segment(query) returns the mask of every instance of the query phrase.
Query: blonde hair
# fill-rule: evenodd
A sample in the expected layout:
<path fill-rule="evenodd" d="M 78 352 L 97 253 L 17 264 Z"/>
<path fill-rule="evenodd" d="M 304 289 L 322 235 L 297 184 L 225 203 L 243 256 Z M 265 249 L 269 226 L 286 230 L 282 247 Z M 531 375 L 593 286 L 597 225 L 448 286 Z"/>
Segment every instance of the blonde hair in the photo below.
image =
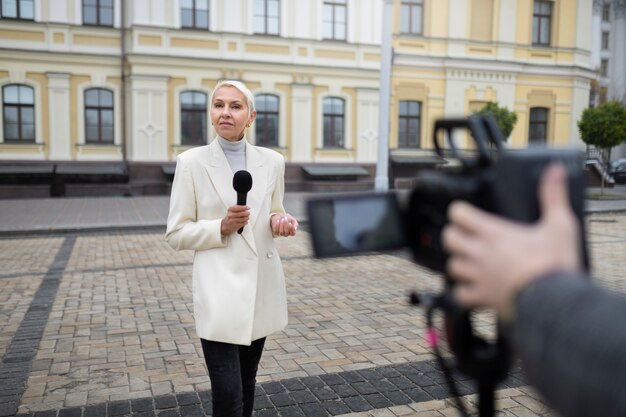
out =
<path fill-rule="evenodd" d="M 217 90 L 222 87 L 226 86 L 230 86 L 235 88 L 239 90 L 243 94 L 246 99 L 247 104 L 249 109 L 249 115 L 256 111 L 254 101 L 254 96 L 252 92 L 246 87 L 244 83 L 239 81 L 233 80 L 222 80 L 217 83 L 211 94 L 210 100 L 211 106 L 212 104 L 214 95 Z"/>

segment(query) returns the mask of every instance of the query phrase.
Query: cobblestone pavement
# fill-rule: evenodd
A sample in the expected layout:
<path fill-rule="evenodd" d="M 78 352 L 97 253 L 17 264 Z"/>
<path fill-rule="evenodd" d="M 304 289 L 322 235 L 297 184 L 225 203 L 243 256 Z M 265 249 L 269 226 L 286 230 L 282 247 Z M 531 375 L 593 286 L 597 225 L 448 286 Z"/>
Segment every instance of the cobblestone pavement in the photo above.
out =
<path fill-rule="evenodd" d="M 210 413 L 210 385 L 193 325 L 191 294 L 191 252 L 175 252 L 164 242 L 162 232 L 118 232 L 78 233 L 0 238 L 0 416 L 25 415 L 34 416 L 200 416 Z M 458 416 L 440 372 L 422 335 L 425 326 L 421 311 L 407 304 L 407 290 L 430 291 L 440 289 L 441 277 L 411 263 L 404 254 L 378 254 L 326 260 L 312 260 L 307 232 L 302 230 L 296 238 L 278 240 L 287 279 L 290 320 L 286 330 L 269 337 L 260 367 L 256 407 L 258 416 L 321 416 L 349 414 L 353 416 Z M 626 248 L 626 214 L 590 215 L 587 225 L 594 279 L 611 290 L 626 292 L 623 255 Z M 515 367 L 497 392 L 499 416 L 554 416 L 532 389 L 525 385 L 520 369 Z M 454 375 L 465 401 L 472 406 L 476 402 L 475 386 L 465 377 Z M 485 313 L 476 316 L 478 330 L 490 333 L 494 319 Z"/>

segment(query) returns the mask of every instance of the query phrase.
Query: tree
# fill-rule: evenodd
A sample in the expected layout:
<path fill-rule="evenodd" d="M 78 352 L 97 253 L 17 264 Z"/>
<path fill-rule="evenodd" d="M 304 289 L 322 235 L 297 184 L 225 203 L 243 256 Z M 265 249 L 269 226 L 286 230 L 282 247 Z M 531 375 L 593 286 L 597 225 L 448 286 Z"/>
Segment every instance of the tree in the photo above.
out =
<path fill-rule="evenodd" d="M 495 102 L 489 102 L 478 111 L 474 113 L 483 115 L 490 114 L 495 118 L 497 123 L 505 138 L 505 140 L 508 139 L 517 121 L 517 114 L 513 111 L 507 110 L 509 109 L 505 107 L 501 107 Z"/>
<path fill-rule="evenodd" d="M 626 108 L 620 103 L 616 101 L 608 101 L 597 107 L 589 108 L 585 109 L 580 120 L 578 122 L 578 127 L 582 139 L 586 144 L 593 145 L 599 148 L 609 150 L 623 142 L 626 141 Z"/>
<path fill-rule="evenodd" d="M 582 141 L 589 145 L 592 145 L 602 150 L 607 152 L 607 165 L 610 160 L 611 149 L 621 143 L 626 141 L 626 109 L 620 102 L 614 101 L 608 101 L 597 107 L 589 108 L 585 109 L 580 120 L 577 122 Z M 603 190 L 604 180 L 602 180 L 602 188 Z"/>

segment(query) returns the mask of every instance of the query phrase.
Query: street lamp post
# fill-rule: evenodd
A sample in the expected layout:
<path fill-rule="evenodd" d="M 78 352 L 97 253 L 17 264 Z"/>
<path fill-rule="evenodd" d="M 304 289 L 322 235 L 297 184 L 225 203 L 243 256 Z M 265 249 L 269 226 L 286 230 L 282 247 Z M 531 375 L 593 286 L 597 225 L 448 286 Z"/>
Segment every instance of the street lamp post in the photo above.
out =
<path fill-rule="evenodd" d="M 380 75 L 379 103 L 378 149 L 375 183 L 375 191 L 387 191 L 389 187 L 388 168 L 389 138 L 390 85 L 391 81 L 392 48 L 391 43 L 392 39 L 391 22 L 393 0 L 383 0 L 383 12 L 382 33 L 381 52 Z"/>

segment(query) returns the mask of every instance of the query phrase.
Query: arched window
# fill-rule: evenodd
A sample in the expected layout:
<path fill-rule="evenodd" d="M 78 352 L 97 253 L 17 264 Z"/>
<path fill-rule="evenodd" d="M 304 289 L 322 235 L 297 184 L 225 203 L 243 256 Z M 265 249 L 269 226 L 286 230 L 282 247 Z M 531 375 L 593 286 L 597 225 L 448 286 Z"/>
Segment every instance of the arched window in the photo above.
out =
<path fill-rule="evenodd" d="M 114 141 L 114 115 L 113 92 L 107 89 L 95 88 L 85 90 L 85 142 L 99 144 L 112 144 Z"/>
<path fill-rule="evenodd" d="M 4 140 L 8 142 L 35 142 L 35 119 L 34 96 L 34 88 L 25 85 L 13 84 L 4 86 L 2 90 L 4 131 Z"/>
<path fill-rule="evenodd" d="M 114 10 L 113 0 L 83 0 L 83 24 L 87 25 L 104 26 L 113 26 L 113 8 Z"/>
<path fill-rule="evenodd" d="M 421 102 L 415 101 L 399 101 L 399 128 L 398 147 L 403 148 L 420 148 L 421 116 Z"/>
<path fill-rule="evenodd" d="M 199 91 L 185 91 L 180 94 L 181 110 L 181 143 L 184 145 L 203 145 L 207 143 L 207 95 Z"/>
<path fill-rule="evenodd" d="M 255 103 L 257 114 L 255 123 L 256 143 L 257 145 L 269 147 L 278 147 L 279 139 L 278 129 L 279 123 L 279 99 L 277 96 L 269 94 L 261 94 L 256 96 Z"/>
<path fill-rule="evenodd" d="M 331 148 L 344 147 L 345 103 L 343 99 L 335 97 L 328 97 L 323 100 L 323 146 Z"/>
<path fill-rule="evenodd" d="M 547 141 L 549 110 L 548 108 L 538 107 L 530 108 L 529 131 L 529 137 L 528 139 L 529 145 L 545 145 Z"/>

